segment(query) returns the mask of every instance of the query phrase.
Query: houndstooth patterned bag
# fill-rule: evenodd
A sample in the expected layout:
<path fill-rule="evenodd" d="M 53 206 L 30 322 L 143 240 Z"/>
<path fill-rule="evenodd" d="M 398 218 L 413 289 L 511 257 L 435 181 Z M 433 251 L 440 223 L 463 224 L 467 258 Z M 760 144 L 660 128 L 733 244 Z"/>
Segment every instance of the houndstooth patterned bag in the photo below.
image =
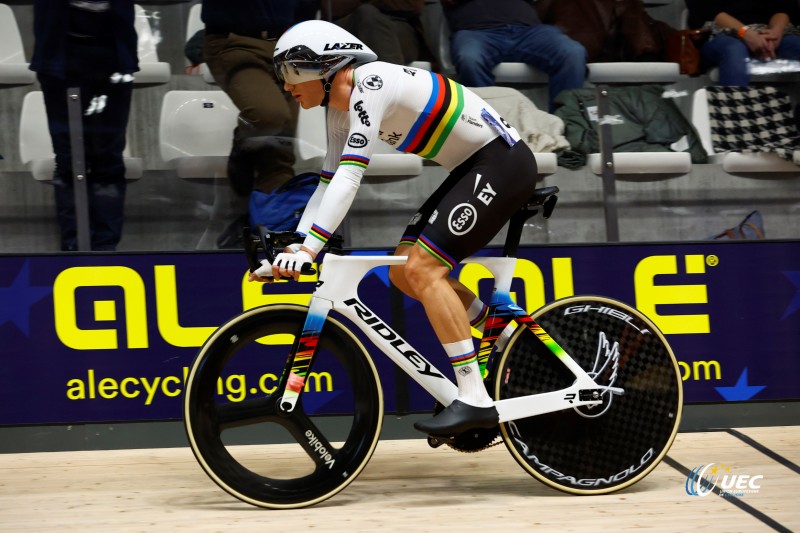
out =
<path fill-rule="evenodd" d="M 777 89 L 769 86 L 747 87 L 712 86 L 707 88 L 707 94 L 712 143 L 716 152 L 774 152 L 784 159 L 792 160 L 795 152 L 800 153 L 800 136 L 794 121 L 790 97 Z"/>

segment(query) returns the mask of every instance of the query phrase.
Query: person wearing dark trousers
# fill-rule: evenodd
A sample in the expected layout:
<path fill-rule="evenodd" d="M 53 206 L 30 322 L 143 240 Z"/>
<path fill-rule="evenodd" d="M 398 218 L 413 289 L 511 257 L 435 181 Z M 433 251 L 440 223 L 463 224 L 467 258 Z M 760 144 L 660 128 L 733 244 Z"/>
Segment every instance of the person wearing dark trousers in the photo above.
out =
<path fill-rule="evenodd" d="M 800 60 L 800 30 L 795 26 L 800 18 L 800 6 L 796 0 L 775 0 L 768 2 L 757 2 L 750 0 L 687 0 L 689 27 L 705 27 L 711 30 L 711 37 L 701 46 L 701 59 L 707 68 L 719 67 L 719 86 L 747 86 L 750 82 L 748 64 L 751 59 L 766 61 L 777 59 Z"/>
<path fill-rule="evenodd" d="M 239 247 L 241 227 L 247 223 L 247 201 L 254 188 L 267 194 L 294 177 L 295 157 L 291 143 L 281 142 L 275 137 L 294 137 L 298 111 L 296 103 L 286 96 L 276 78 L 273 65 L 273 52 L 277 38 L 288 28 L 299 21 L 314 18 L 319 7 L 319 0 L 203 0 L 201 18 L 205 25 L 203 57 L 215 81 L 228 95 L 239 110 L 238 124 L 233 133 L 233 145 L 228 161 L 227 171 L 229 182 L 236 196 L 229 226 L 217 238 L 217 246 L 221 248 Z"/>
<path fill-rule="evenodd" d="M 322 18 L 330 21 L 352 33 L 373 50 L 377 55 L 379 60 L 396 64 L 407 65 L 415 61 L 430 61 L 434 71 L 439 71 L 440 67 L 429 45 L 421 19 L 424 7 L 424 0 L 321 0 Z"/>
<path fill-rule="evenodd" d="M 131 104 L 133 75 L 138 70 L 137 37 L 134 25 L 134 4 L 132 0 L 103 1 L 99 0 L 35 0 L 34 5 L 34 51 L 30 68 L 36 72 L 43 94 L 55 158 L 54 186 L 57 217 L 60 228 L 61 249 L 66 251 L 78 250 L 77 225 L 67 92 L 71 88 L 80 88 L 85 164 L 88 198 L 91 250 L 114 251 L 122 237 L 126 186 L 123 153 Z"/>
<path fill-rule="evenodd" d="M 586 50 L 581 44 L 567 36 L 557 27 L 542 23 L 537 11 L 530 0 L 441 0 L 444 14 L 451 32 L 450 52 L 460 83 L 469 87 L 480 87 L 493 86 L 495 82 L 492 71 L 496 65 L 502 62 L 520 62 L 530 64 L 549 75 L 549 100 L 551 109 L 556 96 L 563 90 L 583 87 L 586 74 Z"/>

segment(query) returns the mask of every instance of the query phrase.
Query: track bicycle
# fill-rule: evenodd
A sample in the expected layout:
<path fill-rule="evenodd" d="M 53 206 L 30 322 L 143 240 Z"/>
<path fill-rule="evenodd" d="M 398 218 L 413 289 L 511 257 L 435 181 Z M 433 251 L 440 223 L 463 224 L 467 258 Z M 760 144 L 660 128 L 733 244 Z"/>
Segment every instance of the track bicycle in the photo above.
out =
<path fill-rule="evenodd" d="M 457 398 L 457 386 L 358 298 L 359 281 L 374 267 L 404 264 L 406 257 L 342 255 L 328 249 L 309 305 L 273 304 L 247 310 L 221 326 L 203 345 L 190 369 L 185 389 L 184 417 L 189 443 L 201 467 L 220 488 L 246 503 L 265 508 L 298 508 L 322 502 L 346 488 L 366 466 L 378 443 L 384 414 L 382 384 L 371 356 L 353 327 L 436 399 L 436 412 Z M 500 419 L 496 428 L 472 430 L 448 438 L 427 436 L 432 448 L 444 445 L 460 451 L 477 452 L 502 441 L 523 470 L 550 487 L 574 494 L 601 494 L 623 489 L 642 479 L 660 463 L 675 438 L 682 411 L 682 384 L 677 363 L 668 342 L 652 321 L 628 304 L 601 296 L 571 296 L 550 303 L 530 315 L 512 301 L 510 292 L 522 226 L 539 211 L 549 218 L 556 201 L 557 186 L 537 189 L 529 201 L 510 221 L 502 257 L 471 257 L 463 262 L 483 264 L 495 277 L 489 314 L 478 352 L 479 364 Z M 250 364 L 261 374 L 262 394 L 235 402 L 224 394 L 222 384 Z M 262 228 L 259 237 L 247 239 L 247 254 L 251 272 L 259 266 L 258 253 L 263 249 L 268 259 L 298 237 L 293 233 L 271 233 Z M 328 417 L 320 414 L 320 394 L 308 389 L 312 376 L 336 376 L 335 401 L 347 405 L 346 416 Z M 248 454 L 229 437 L 244 428 L 264 438 L 264 442 L 290 441 L 277 455 L 268 445 Z M 495 346 L 498 336 L 508 326 L 517 328 L 502 349 Z"/>

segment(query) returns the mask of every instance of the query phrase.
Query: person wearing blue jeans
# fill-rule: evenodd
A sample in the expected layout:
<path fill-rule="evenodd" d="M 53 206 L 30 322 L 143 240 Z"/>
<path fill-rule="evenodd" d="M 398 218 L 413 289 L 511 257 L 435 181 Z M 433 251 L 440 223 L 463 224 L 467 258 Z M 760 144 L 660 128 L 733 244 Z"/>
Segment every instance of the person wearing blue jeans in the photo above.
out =
<path fill-rule="evenodd" d="M 751 82 L 747 64 L 750 59 L 766 61 L 777 59 L 800 60 L 800 33 L 790 22 L 799 20 L 800 12 L 796 0 L 776 0 L 769 2 L 753 2 L 749 0 L 687 0 L 690 27 L 699 27 L 707 24 L 712 30 L 712 35 L 701 49 L 701 58 L 707 68 L 719 67 L 719 86 L 747 86 Z"/>
<path fill-rule="evenodd" d="M 461 84 L 470 87 L 482 87 L 495 85 L 492 69 L 501 62 L 521 62 L 529 64 L 549 75 L 549 99 L 551 111 L 554 99 L 563 90 L 584 87 L 586 72 L 586 51 L 581 44 L 567 36 L 556 27 L 542 23 L 533 4 L 526 0 L 441 0 L 451 33 L 450 54 Z"/>

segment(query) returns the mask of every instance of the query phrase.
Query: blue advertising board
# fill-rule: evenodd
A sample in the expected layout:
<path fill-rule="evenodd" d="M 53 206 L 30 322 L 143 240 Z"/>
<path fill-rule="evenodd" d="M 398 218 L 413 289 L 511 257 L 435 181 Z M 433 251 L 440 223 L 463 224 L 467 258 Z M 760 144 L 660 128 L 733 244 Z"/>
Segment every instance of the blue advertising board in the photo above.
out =
<path fill-rule="evenodd" d="M 180 419 L 182 385 L 199 347 L 220 324 L 246 309 L 275 302 L 307 303 L 317 278 L 268 285 L 247 282 L 245 259 L 237 252 L 0 256 L 0 425 L 67 423 Z M 625 301 L 645 312 L 666 335 L 679 361 L 687 403 L 800 399 L 800 241 L 744 241 L 652 244 L 618 244 L 521 247 L 513 290 L 518 303 L 530 312 L 551 300 L 575 294 L 599 294 Z M 390 289 L 386 269 L 376 269 L 361 283 L 360 298 L 404 334 L 417 350 L 443 370 L 450 368 L 419 304 Z M 399 377 L 392 363 L 375 349 L 371 350 L 383 379 L 387 411 L 428 411 L 434 403 L 431 397 L 414 383 Z M 246 383 L 241 375 L 222 384 L 220 392 L 233 401 L 268 389 L 272 378 L 264 375 Z M 489 274 L 481 265 L 460 266 L 453 274 L 488 301 Z M 335 393 L 335 376 L 318 393 Z M 498 254 L 500 250 L 486 249 L 484 255 Z M 385 249 L 357 252 L 385 254 Z"/>

